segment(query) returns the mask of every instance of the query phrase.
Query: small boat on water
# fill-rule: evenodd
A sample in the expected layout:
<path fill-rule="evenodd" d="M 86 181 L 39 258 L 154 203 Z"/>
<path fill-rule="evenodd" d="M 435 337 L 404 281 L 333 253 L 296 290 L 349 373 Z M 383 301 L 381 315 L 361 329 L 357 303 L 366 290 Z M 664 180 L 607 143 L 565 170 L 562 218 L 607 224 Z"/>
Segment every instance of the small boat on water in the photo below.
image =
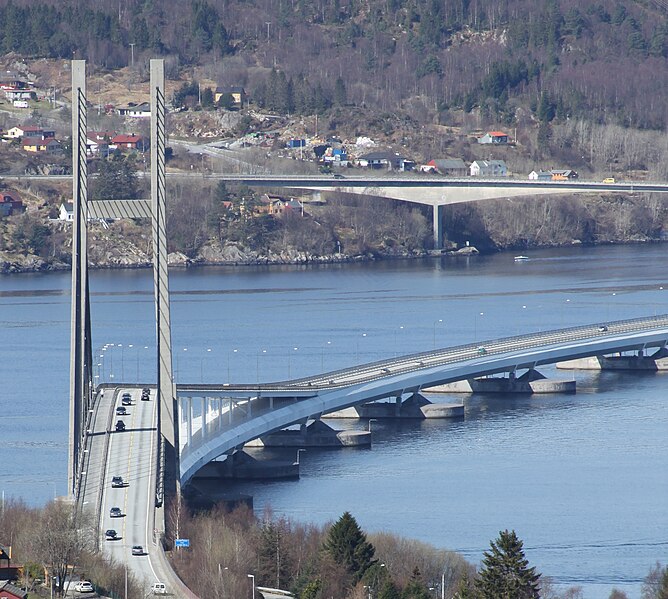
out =
<path fill-rule="evenodd" d="M 519 255 L 514 257 L 514 261 L 517 262 L 529 261 L 530 259 L 529 257 L 521 255 Z"/>

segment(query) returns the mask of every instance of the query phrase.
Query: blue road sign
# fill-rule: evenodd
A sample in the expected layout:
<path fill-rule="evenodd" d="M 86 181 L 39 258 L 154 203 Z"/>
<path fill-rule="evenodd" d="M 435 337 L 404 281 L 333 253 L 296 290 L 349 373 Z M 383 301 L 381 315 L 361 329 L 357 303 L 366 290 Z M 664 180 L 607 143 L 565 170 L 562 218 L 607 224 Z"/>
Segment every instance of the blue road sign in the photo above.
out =
<path fill-rule="evenodd" d="M 189 539 L 176 539 L 175 542 L 175 547 L 189 547 L 190 543 Z"/>

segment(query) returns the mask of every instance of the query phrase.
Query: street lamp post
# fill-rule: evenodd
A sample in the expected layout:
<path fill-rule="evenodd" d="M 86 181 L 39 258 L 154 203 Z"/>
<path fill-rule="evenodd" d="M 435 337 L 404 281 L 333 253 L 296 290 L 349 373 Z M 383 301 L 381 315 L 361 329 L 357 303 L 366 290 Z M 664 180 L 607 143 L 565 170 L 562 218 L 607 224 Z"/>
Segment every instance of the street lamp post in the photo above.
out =
<path fill-rule="evenodd" d="M 474 313 L 474 341 L 477 341 L 477 321 L 478 315 L 482 317 L 483 315 L 484 317 L 484 312 Z"/>
<path fill-rule="evenodd" d="M 327 344 L 322 346 L 321 351 L 321 371 L 324 371 L 324 358 L 325 348 L 331 346 L 331 341 L 327 341 L 326 343 Z"/>
<path fill-rule="evenodd" d="M 305 451 L 307 450 L 303 448 L 299 448 L 298 450 L 297 448 L 296 461 L 296 465 L 299 465 L 300 463 L 300 453 Z"/>
<path fill-rule="evenodd" d="M 292 353 L 289 352 L 288 355 L 288 379 L 292 378 L 291 377 L 291 357 Z M 295 352 L 298 351 L 299 348 L 297 347 L 293 347 L 293 351 Z"/>
<path fill-rule="evenodd" d="M 256 357 L 256 376 L 257 382 L 259 385 L 259 375 L 260 355 L 262 354 L 266 354 L 267 350 L 265 349 L 261 349 L 263 350 L 257 352 Z"/>
<path fill-rule="evenodd" d="M 371 432 L 371 423 L 377 421 L 377 419 L 370 418 L 368 422 L 368 432 Z"/>
<path fill-rule="evenodd" d="M 203 355 L 200 359 L 200 382 L 203 383 L 203 365 L 204 357 Z M 212 351 L 211 348 L 207 348 L 206 352 L 210 352 Z"/>
<path fill-rule="evenodd" d="M 403 325 L 400 325 L 398 329 L 395 329 L 394 334 L 394 353 L 395 357 L 396 357 L 398 353 L 397 338 L 397 333 L 401 331 L 403 331 L 404 327 Z"/>
<path fill-rule="evenodd" d="M 227 356 L 227 383 L 231 382 L 230 379 L 230 357 L 233 352 L 234 354 L 238 353 L 238 349 L 236 349 L 236 348 L 231 351 L 232 352 L 228 351 Z"/>
<path fill-rule="evenodd" d="M 255 576 L 252 574 L 248 574 L 247 576 L 252 579 L 252 599 L 255 599 Z"/>
<path fill-rule="evenodd" d="M 358 336 L 356 346 L 356 362 L 359 362 L 359 344 L 360 340 Z M 367 334 L 366 333 L 362 333 L 361 337 L 364 338 L 366 338 Z"/>
<path fill-rule="evenodd" d="M 439 319 L 433 322 L 433 349 L 436 349 L 436 328 L 438 324 L 443 322 L 443 319 Z"/>

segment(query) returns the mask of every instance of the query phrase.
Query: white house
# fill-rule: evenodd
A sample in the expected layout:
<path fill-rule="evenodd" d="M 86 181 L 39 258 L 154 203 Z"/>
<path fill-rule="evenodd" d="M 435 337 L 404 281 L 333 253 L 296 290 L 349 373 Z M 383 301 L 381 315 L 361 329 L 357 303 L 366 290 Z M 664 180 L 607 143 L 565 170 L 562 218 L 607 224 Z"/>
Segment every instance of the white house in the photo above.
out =
<path fill-rule="evenodd" d="M 552 180 L 552 174 L 550 171 L 546 171 L 540 170 L 536 171 L 534 170 L 528 175 L 528 179 L 531 180 L 543 181 L 548 180 Z"/>
<path fill-rule="evenodd" d="M 132 118 L 150 118 L 151 114 L 151 110 L 150 103 L 146 102 L 138 104 L 132 102 L 125 106 L 120 106 L 116 109 L 119 115 Z"/>
<path fill-rule="evenodd" d="M 507 168 L 505 162 L 502 160 L 477 160 L 472 163 L 470 167 L 470 176 L 493 177 L 503 177 L 507 176 Z"/>
<path fill-rule="evenodd" d="M 73 202 L 65 202 L 60 205 L 58 220 L 70 222 L 74 220 L 73 206 Z"/>

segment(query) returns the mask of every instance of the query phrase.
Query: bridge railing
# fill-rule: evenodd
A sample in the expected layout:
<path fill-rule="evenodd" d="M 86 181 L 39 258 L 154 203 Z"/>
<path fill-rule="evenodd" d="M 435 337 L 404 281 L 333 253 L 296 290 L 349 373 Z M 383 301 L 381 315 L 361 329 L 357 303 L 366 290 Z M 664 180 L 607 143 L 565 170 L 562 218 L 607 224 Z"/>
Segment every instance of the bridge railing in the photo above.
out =
<path fill-rule="evenodd" d="M 236 390 L 267 390 L 279 388 L 286 388 L 304 391 L 335 387 L 345 379 L 354 376 L 363 377 L 367 380 L 374 380 L 393 374 L 454 363 L 481 355 L 481 347 L 484 355 L 500 353 L 517 349 L 529 349 L 554 343 L 572 341 L 655 329 L 659 327 L 668 327 L 668 315 L 654 316 L 570 327 L 465 344 L 386 359 L 297 379 L 255 384 L 195 385 L 188 385 L 183 387 L 204 390 L 214 388 L 221 389 L 232 388 Z"/>

